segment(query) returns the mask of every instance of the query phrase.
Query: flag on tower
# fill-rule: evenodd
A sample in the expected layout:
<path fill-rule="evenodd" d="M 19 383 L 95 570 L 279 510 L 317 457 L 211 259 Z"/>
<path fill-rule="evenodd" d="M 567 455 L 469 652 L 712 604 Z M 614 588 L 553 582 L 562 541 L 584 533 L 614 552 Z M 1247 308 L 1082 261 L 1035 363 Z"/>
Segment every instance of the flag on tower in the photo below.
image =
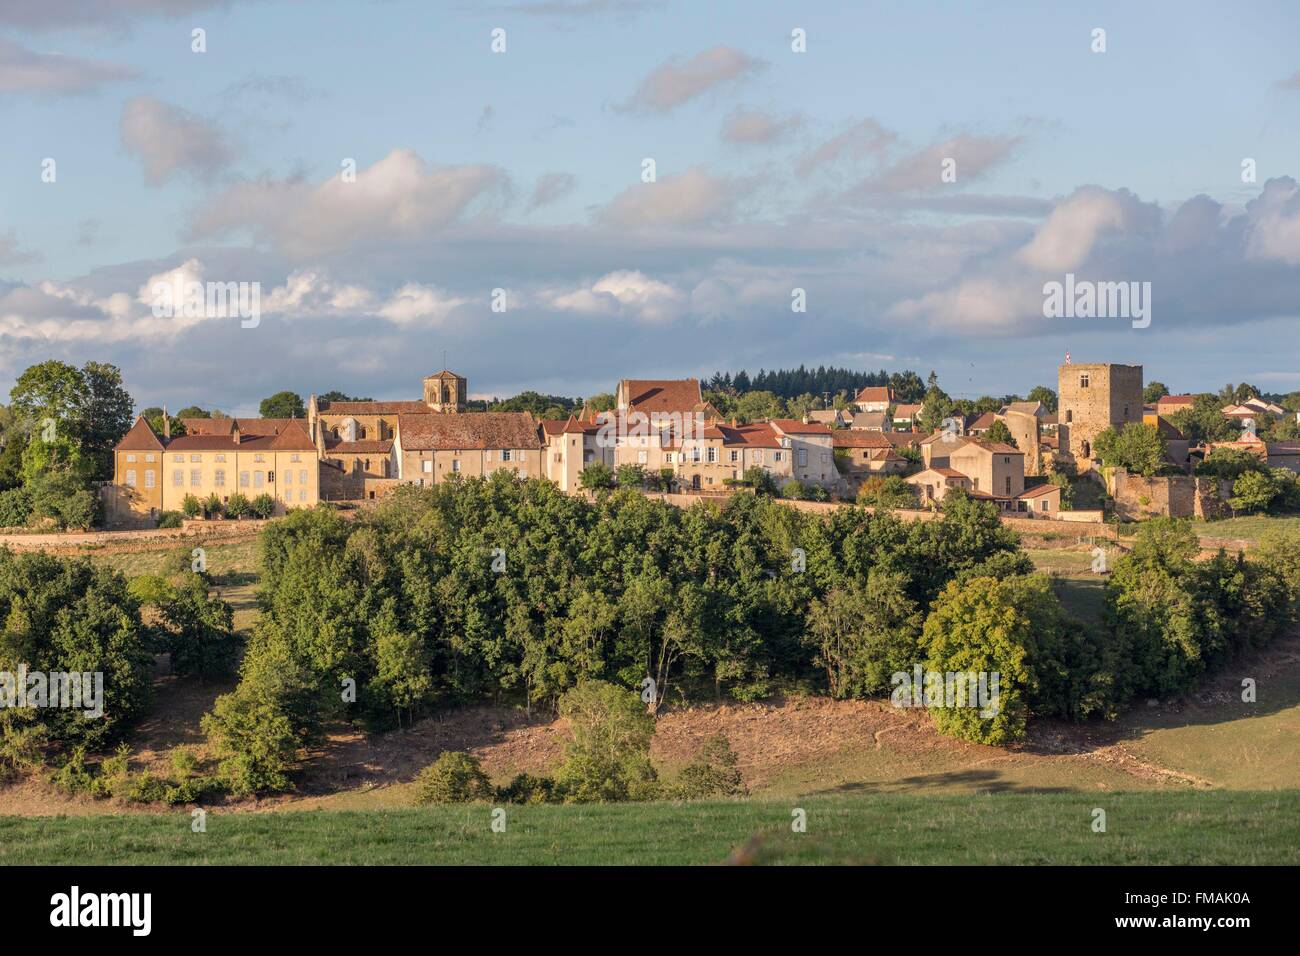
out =
<path fill-rule="evenodd" d="M 1068 351 L 1065 354 L 1065 364 L 1071 364 L 1071 357 Z"/>

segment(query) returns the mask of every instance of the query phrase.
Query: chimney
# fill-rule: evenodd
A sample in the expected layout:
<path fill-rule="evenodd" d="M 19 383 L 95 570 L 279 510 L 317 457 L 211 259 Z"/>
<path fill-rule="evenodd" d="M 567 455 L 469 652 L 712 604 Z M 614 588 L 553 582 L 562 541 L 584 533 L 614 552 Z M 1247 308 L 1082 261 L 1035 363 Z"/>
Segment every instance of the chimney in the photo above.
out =
<path fill-rule="evenodd" d="M 170 421 L 165 404 L 162 409 L 163 427 L 163 434 L 164 444 L 170 440 Z"/>

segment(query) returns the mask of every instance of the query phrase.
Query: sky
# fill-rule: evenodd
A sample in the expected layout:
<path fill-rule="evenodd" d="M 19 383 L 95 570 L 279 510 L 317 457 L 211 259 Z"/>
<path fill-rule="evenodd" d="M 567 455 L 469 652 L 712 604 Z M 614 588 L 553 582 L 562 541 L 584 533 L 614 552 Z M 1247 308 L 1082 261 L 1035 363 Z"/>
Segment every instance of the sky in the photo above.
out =
<path fill-rule="evenodd" d="M 1277 393 L 1300 389 L 1300 14 L 1295 3 L 826 3 L 555 0 L 509 3 L 294 0 L 0 0 L 0 396 L 30 363 L 111 361 L 140 407 L 198 405 L 246 415 L 277 390 L 418 398 L 421 378 L 446 366 L 468 377 L 471 396 L 506 396 L 525 389 L 572 396 L 612 390 L 619 378 L 709 376 L 713 371 L 827 365 L 936 373 L 954 398 L 1020 392 L 1054 381 L 1061 360 L 1136 363 L 1178 393 L 1245 380 Z M 1150 283 L 1150 324 L 1119 317 L 1044 317 L 1045 287 L 1072 274 L 1077 281 Z M 160 311 L 161 291 L 196 282 L 257 284 L 257 320 L 223 309 Z"/>

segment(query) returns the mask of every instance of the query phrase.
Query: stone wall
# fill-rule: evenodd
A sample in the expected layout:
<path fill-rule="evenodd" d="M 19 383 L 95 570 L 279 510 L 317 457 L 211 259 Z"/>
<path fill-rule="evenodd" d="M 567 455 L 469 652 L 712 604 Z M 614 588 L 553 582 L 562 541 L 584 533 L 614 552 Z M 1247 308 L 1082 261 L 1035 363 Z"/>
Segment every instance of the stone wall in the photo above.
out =
<path fill-rule="evenodd" d="M 1227 517 L 1231 513 L 1225 501 L 1231 494 L 1232 483 L 1226 480 L 1206 477 L 1178 476 L 1148 478 L 1130 474 L 1124 468 L 1116 468 L 1107 477 L 1108 490 L 1114 499 L 1115 511 L 1120 517 L 1130 520 L 1138 520 L 1157 516 L 1213 518 Z"/>

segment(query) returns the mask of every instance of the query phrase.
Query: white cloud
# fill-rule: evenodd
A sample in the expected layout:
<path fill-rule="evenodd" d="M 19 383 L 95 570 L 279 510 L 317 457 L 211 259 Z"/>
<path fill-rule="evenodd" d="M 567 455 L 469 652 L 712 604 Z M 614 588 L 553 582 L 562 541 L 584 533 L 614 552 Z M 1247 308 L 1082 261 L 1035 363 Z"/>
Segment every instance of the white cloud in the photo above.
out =
<path fill-rule="evenodd" d="M 652 71 L 622 108 L 633 112 L 666 113 L 716 87 L 738 81 L 762 68 L 763 62 L 731 47 L 718 45 L 683 62 L 678 58 L 669 59 Z"/>
<path fill-rule="evenodd" d="M 409 149 L 399 149 L 356 174 L 355 182 L 347 182 L 338 174 L 314 186 L 297 179 L 283 180 L 264 179 L 240 182 L 206 204 L 197 212 L 190 235 L 202 238 L 248 229 L 294 258 L 313 258 L 366 242 L 420 239 L 460 219 L 478 200 L 508 191 L 508 179 L 500 168 L 488 165 L 433 166 Z"/>
<path fill-rule="evenodd" d="M 1029 243 L 1018 253 L 1017 258 L 1031 268 L 1049 272 L 1061 272 L 1076 268 L 1086 260 L 1097 242 L 1106 236 L 1139 233 L 1150 233 L 1158 227 L 1160 216 L 1158 206 L 1141 202 L 1126 190 L 1111 191 L 1095 186 L 1086 186 L 1078 189 L 1054 209 Z"/>
<path fill-rule="evenodd" d="M 800 158 L 796 168 L 800 175 L 807 176 L 821 168 L 846 159 L 856 162 L 878 159 L 896 139 L 896 135 L 873 119 L 867 118 L 856 123 L 847 129 L 827 140 Z"/>
<path fill-rule="evenodd" d="M 553 310 L 574 312 L 585 315 L 612 317 L 625 317 L 654 322 L 670 320 L 679 317 L 688 299 L 685 295 L 668 283 L 651 278 L 637 270 L 623 270 L 607 274 L 588 286 L 563 290 L 544 290 L 537 296 L 538 300 Z"/>
<path fill-rule="evenodd" d="M 162 102 L 151 96 L 141 96 L 129 100 L 124 104 L 120 124 L 121 140 L 127 151 L 140 159 L 144 168 L 146 183 L 161 185 L 176 173 L 188 171 L 207 177 L 227 165 L 233 158 L 233 151 L 219 130 L 203 119 L 176 106 Z"/>
<path fill-rule="evenodd" d="M 441 322 L 457 308 L 465 304 L 470 300 L 451 296 L 435 287 L 422 285 L 418 283 L 408 283 L 396 291 L 382 307 L 377 310 L 377 314 L 400 325 L 425 324 L 435 324 Z"/>
<path fill-rule="evenodd" d="M 1268 181 L 1259 198 L 1248 204 L 1248 212 L 1253 224 L 1248 241 L 1247 252 L 1252 258 L 1280 261 L 1294 266 L 1300 264 L 1300 189 L 1294 179 L 1285 177 Z"/>

